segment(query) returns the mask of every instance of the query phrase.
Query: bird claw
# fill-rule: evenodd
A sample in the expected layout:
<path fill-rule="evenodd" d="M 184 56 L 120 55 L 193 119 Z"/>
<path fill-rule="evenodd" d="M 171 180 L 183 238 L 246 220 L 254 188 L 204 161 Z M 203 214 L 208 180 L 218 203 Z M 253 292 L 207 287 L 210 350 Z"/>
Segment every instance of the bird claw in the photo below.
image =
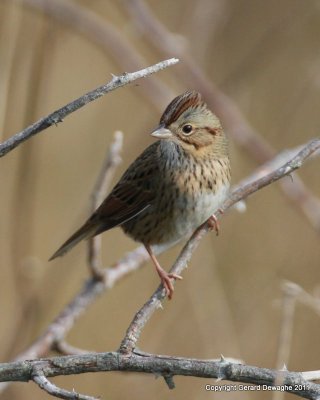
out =
<path fill-rule="evenodd" d="M 215 230 L 217 236 L 219 235 L 220 229 L 220 225 L 218 220 L 214 214 L 213 215 L 209 217 L 208 222 L 208 226 L 209 224 L 210 229 Z"/>
<path fill-rule="evenodd" d="M 161 280 L 161 282 L 169 299 L 171 299 L 173 295 L 174 289 L 174 287 L 171 280 L 180 280 L 184 279 L 181 276 L 174 273 L 167 273 L 161 266 L 153 253 L 153 252 L 150 246 L 145 244 L 145 247 L 149 254 L 153 262 L 157 272 Z"/>
<path fill-rule="evenodd" d="M 174 289 L 174 287 L 172 283 L 172 279 L 177 280 L 182 280 L 183 278 L 179 275 L 172 273 L 168 273 L 164 271 L 160 275 L 161 282 L 164 287 L 167 297 L 168 295 L 169 300 L 171 300 L 173 295 Z"/>

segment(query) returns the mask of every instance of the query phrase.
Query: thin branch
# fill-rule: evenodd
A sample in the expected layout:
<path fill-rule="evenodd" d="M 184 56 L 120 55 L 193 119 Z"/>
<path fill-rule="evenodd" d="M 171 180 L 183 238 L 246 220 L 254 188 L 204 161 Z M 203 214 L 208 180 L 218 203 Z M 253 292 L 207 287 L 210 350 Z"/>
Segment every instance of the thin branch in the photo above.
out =
<path fill-rule="evenodd" d="M 276 385 L 282 385 L 284 377 L 283 372 L 287 370 L 287 366 L 289 365 L 289 358 L 290 354 L 293 330 L 294 318 L 296 303 L 301 290 L 298 285 L 290 282 L 284 282 L 282 288 L 283 292 L 282 307 L 282 316 L 280 330 L 279 340 L 277 352 L 277 357 L 276 368 L 279 372 L 276 377 L 275 382 Z M 274 393 L 272 399 L 275 400 L 282 400 L 284 397 L 284 393 L 279 391 Z"/>
<path fill-rule="evenodd" d="M 98 399 L 93 397 L 80 394 L 74 391 L 71 392 L 64 389 L 62 389 L 58 387 L 49 381 L 45 376 L 41 370 L 37 371 L 36 368 L 32 378 L 35 383 L 42 389 L 52 396 L 63 399 L 68 400 L 100 400 Z"/>
<path fill-rule="evenodd" d="M 91 40 L 92 43 L 100 48 L 107 56 L 112 58 L 123 70 L 134 70 L 139 69 L 141 65 L 147 64 L 147 60 L 134 48 L 121 31 L 118 26 L 112 24 L 105 18 L 101 16 L 89 8 L 82 5 L 78 2 L 61 0 L 21 0 L 22 3 L 49 16 L 51 18 L 57 20 L 60 24 L 64 24 L 66 28 L 74 32 L 82 34 L 85 38 Z M 162 111 L 164 105 L 174 97 L 174 93 L 170 86 L 159 80 L 156 76 L 154 80 L 149 80 L 143 85 L 136 87 L 138 91 L 143 93 L 146 97 L 149 103 Z"/>
<path fill-rule="evenodd" d="M 39 120 L 0 144 L 0 158 L 11 151 L 20 144 L 29 139 L 36 134 L 55 124 L 62 122 L 65 117 L 89 103 L 99 98 L 109 92 L 124 86 L 138 79 L 144 78 L 149 75 L 160 71 L 179 62 L 177 58 L 172 58 L 135 72 L 129 73 L 125 73 L 119 76 L 113 76 L 111 81 L 87 93 L 57 110 L 47 116 L 40 119 Z"/>
<path fill-rule="evenodd" d="M 123 139 L 123 134 L 120 130 L 114 133 L 114 140 L 110 147 L 103 165 L 94 188 L 91 201 L 92 204 L 91 211 L 94 212 L 102 202 L 105 196 L 113 175 L 117 167 L 121 161 L 120 153 L 122 149 Z M 88 263 L 92 276 L 99 280 L 99 279 L 103 279 L 104 274 L 101 268 L 100 253 L 101 255 L 101 235 L 99 235 L 89 239 L 88 244 Z"/>
<path fill-rule="evenodd" d="M 89 353 L 89 351 L 86 351 L 82 349 L 75 347 L 71 345 L 65 341 L 64 340 L 60 340 L 52 345 L 52 350 L 53 350 L 62 355 L 80 355 Z"/>
<path fill-rule="evenodd" d="M 282 286 L 283 295 L 282 306 L 282 318 L 280 330 L 278 349 L 276 368 L 279 369 L 284 366 L 288 366 L 292 338 L 294 317 L 296 303 L 301 291 L 299 286 L 291 282 L 285 282 Z"/>
<path fill-rule="evenodd" d="M 106 158 L 99 175 L 94 188 L 92 195 L 92 212 L 101 204 L 109 186 L 112 178 L 117 167 L 122 161 L 120 154 L 122 150 L 123 142 L 123 133 L 120 131 L 116 131 L 114 134 L 114 139 L 109 148 Z"/>
<path fill-rule="evenodd" d="M 51 377 L 55 376 L 79 374 L 91 372 L 116 371 L 146 373 L 163 376 L 190 376 L 247 383 L 258 385 L 265 385 L 264 389 L 273 386 L 277 371 L 275 370 L 233 363 L 223 358 L 217 360 L 185 358 L 134 352 L 129 357 L 118 352 L 109 352 L 107 353 L 92 353 L 84 355 L 56 357 L 39 360 L 28 360 L 20 362 L 0 364 L 0 381 L 18 381 L 23 382 L 35 379 L 35 376 Z M 308 399 L 318 399 L 320 395 L 320 385 L 306 381 L 299 372 L 284 372 L 283 390 Z M 217 384 L 207 384 L 204 389 L 211 391 L 217 390 Z"/>
<path fill-rule="evenodd" d="M 70 302 L 47 327 L 43 333 L 23 352 L 16 357 L 14 361 L 20 361 L 28 359 L 34 359 L 45 356 L 51 349 L 55 349 L 56 344 L 63 340 L 74 325 L 76 321 L 101 294 L 110 289 L 120 280 L 124 277 L 142 267 L 150 258 L 143 245 L 134 250 L 128 253 L 111 268 L 106 268 L 104 271 L 105 275 L 102 281 L 95 278 L 91 278 L 85 282 L 79 292 Z M 0 383 L 0 393 L 4 391 L 7 387 L 9 383 Z"/>
<path fill-rule="evenodd" d="M 280 333 L 278 354 L 277 359 L 277 368 L 286 369 L 286 365 L 289 365 L 288 361 L 289 349 L 292 337 L 294 311 L 296 302 L 299 302 L 311 308 L 319 315 L 320 313 L 320 300 L 307 292 L 299 285 L 293 282 L 285 281 L 282 288 L 284 293 L 283 306 L 283 315 Z M 320 370 L 316 371 L 308 371 L 300 373 L 305 380 L 320 380 Z M 281 398 L 280 393 L 276 393 L 274 398 Z M 282 382 L 283 375 L 282 373 L 278 375 L 282 377 L 278 381 Z"/>
<path fill-rule="evenodd" d="M 320 370 L 316 370 L 318 371 L 306 371 L 301 373 L 303 379 L 310 381 L 320 380 Z"/>
<path fill-rule="evenodd" d="M 100 295 L 111 288 L 120 280 L 127 275 L 142 267 L 144 263 L 150 259 L 148 254 L 142 245 L 126 255 L 115 264 L 113 268 L 106 268 L 103 281 L 92 278 L 85 282 L 79 292 L 71 301 L 47 327 L 41 336 L 36 339 L 33 344 L 15 358 L 15 361 L 20 361 L 28 359 L 34 359 L 45 356 L 51 349 L 55 349 L 56 343 L 59 343 L 65 337 L 75 324 L 75 322 Z M 0 383 L 0 393 L 4 391 L 7 387 L 9 383 Z"/>
<path fill-rule="evenodd" d="M 254 181 L 240 187 L 236 187 L 232 190 L 230 195 L 219 209 L 215 212 L 216 217 L 221 217 L 221 213 L 227 210 L 240 200 L 244 199 L 258 190 L 274 182 L 300 168 L 304 161 L 320 147 L 320 139 L 314 139 L 305 145 L 298 154 L 282 166 L 274 171 Z M 128 329 L 126 334 L 120 346 L 120 351 L 125 354 L 130 354 L 134 349 L 144 326 L 156 310 L 161 307 L 161 302 L 165 297 L 165 291 L 161 284 L 151 297 L 136 314 Z M 200 241 L 210 230 L 209 225 L 206 223 L 194 233 L 185 246 L 171 269 L 170 273 L 181 275 L 182 271 L 186 268 L 187 264 L 190 260 L 193 253 L 198 246 Z"/>

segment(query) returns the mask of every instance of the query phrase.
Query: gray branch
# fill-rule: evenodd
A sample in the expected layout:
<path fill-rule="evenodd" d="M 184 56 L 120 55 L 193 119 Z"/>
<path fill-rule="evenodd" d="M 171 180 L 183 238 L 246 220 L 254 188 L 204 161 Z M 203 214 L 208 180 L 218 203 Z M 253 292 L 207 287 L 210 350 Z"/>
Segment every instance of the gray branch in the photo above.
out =
<path fill-rule="evenodd" d="M 224 212 L 240 200 L 244 199 L 255 192 L 285 176 L 289 175 L 294 171 L 299 168 L 308 157 L 320 148 L 320 139 L 314 139 L 308 143 L 291 159 L 283 165 L 274 171 L 258 179 L 251 181 L 247 184 L 235 187 L 231 192 L 230 196 L 226 199 L 220 209 L 215 212 L 216 217 L 221 217 L 222 212 Z M 120 351 L 125 354 L 130 354 L 134 349 L 144 326 L 156 310 L 161 307 L 161 301 L 167 296 L 161 284 L 151 297 L 136 314 L 128 329 L 120 347 Z M 205 223 L 202 227 L 198 228 L 184 247 L 178 258 L 169 272 L 180 275 L 184 269 L 185 269 L 200 241 L 210 230 L 209 224 Z"/>
<path fill-rule="evenodd" d="M 120 153 L 122 149 L 123 139 L 123 133 L 120 131 L 116 131 L 114 135 L 114 139 L 110 146 L 91 196 L 91 212 L 93 213 L 100 205 L 107 194 L 107 191 L 117 166 L 120 164 L 121 160 Z M 92 276 L 98 280 L 104 280 L 104 275 L 103 271 L 101 268 L 101 234 L 88 239 L 88 265 Z"/>
<path fill-rule="evenodd" d="M 4 364 L 0 364 L 0 381 L 18 381 L 23 382 L 35 379 L 39 385 L 53 395 L 71 393 L 58 388 L 50 383 L 46 378 L 63 375 L 81 374 L 90 372 L 113 371 L 146 373 L 163 376 L 172 384 L 174 376 L 190 376 L 244 383 L 258 385 L 265 389 L 273 386 L 279 371 L 231 362 L 223 357 L 219 360 L 185 358 L 141 353 L 137 351 L 128 356 L 118 352 L 98 353 L 91 353 L 83 355 L 58 357 L 36 360 L 29 360 Z M 283 377 L 282 389 L 290 393 L 295 394 L 307 399 L 319 399 L 320 393 L 320 385 L 307 381 L 303 377 L 303 373 L 282 371 Z M 214 382 L 207 382 L 203 384 L 205 390 L 213 390 L 219 386 Z M 92 398 L 74 393 L 74 397 L 58 397 L 65 398 L 93 399 Z"/>
<path fill-rule="evenodd" d="M 58 387 L 52 383 L 47 379 L 41 369 L 38 372 L 36 368 L 33 374 L 33 380 L 38 386 L 49 394 L 55 397 L 67 400 L 97 400 L 99 399 L 93 397 L 80 394 L 74 391 L 71 392 L 64 389 L 62 389 Z"/>
<path fill-rule="evenodd" d="M 0 158 L 22 143 L 38 133 L 53 125 L 57 125 L 58 123 L 62 122 L 65 117 L 89 103 L 101 97 L 105 94 L 109 92 L 124 86 L 138 79 L 144 78 L 149 75 L 160 71 L 179 62 L 177 58 L 172 58 L 135 72 L 129 73 L 124 73 L 119 76 L 113 76 L 111 81 L 87 93 L 48 115 L 40 119 L 20 132 L 14 135 L 2 143 L 0 145 Z"/>

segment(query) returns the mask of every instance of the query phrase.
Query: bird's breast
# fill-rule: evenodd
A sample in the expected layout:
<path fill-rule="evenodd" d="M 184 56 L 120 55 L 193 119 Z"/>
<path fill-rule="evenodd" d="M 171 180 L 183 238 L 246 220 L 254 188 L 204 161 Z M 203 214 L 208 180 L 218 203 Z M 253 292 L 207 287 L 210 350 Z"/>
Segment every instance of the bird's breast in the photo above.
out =
<path fill-rule="evenodd" d="M 230 176 L 229 162 L 228 158 L 217 160 L 211 157 L 199 160 L 186 154 L 171 149 L 174 156 L 170 157 L 166 154 L 161 154 L 158 171 L 150 182 L 150 190 L 154 192 L 154 197 L 149 207 L 122 226 L 125 232 L 138 241 L 152 245 L 171 244 L 189 236 L 217 210 L 226 197 L 229 186 Z"/>
<path fill-rule="evenodd" d="M 215 191 L 217 192 L 207 191 L 200 191 L 191 195 L 189 193 L 183 194 L 178 198 L 174 208 L 174 216 L 172 222 L 174 225 L 177 236 L 184 237 L 192 234 L 194 230 L 206 221 L 219 207 L 225 199 L 228 191 L 229 185 L 223 185 Z"/>

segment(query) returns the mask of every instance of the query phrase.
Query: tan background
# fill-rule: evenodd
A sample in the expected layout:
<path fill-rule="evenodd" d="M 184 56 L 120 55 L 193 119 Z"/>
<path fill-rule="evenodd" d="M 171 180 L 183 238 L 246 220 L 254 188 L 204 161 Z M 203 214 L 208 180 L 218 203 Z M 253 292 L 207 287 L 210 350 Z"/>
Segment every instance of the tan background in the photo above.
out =
<path fill-rule="evenodd" d="M 123 162 L 117 171 L 114 183 L 131 161 L 153 140 L 148 133 L 157 123 L 161 114 L 134 84 L 108 95 L 73 114 L 57 127 L 53 127 L 18 148 L 0 160 L 0 283 L 0 355 L 1 361 L 8 361 L 29 345 L 75 294 L 88 274 L 85 261 L 86 245 L 82 244 L 64 258 L 48 264 L 47 259 L 88 214 L 89 196 L 114 131 L 120 128 L 124 133 Z M 222 234 L 217 239 L 213 234 L 203 240 L 181 282 L 177 284 L 174 301 L 164 303 L 164 310 L 156 313 L 143 332 L 139 347 L 149 352 L 204 358 L 215 358 L 221 355 L 243 359 L 248 364 L 271 368 L 275 367 L 281 314 L 281 284 L 284 279 L 294 281 L 311 293 L 319 289 L 319 234 L 280 192 L 277 183 L 248 199 L 246 213 L 229 212 L 221 222 Z M 148 2 L 157 17 L 171 30 L 186 39 L 189 53 L 215 83 L 233 99 L 253 126 L 278 151 L 296 146 L 319 134 L 320 66 L 320 2 L 309 0 L 175 0 L 153 1 Z M 109 79 L 111 73 L 121 73 L 130 67 L 116 63 L 112 51 L 104 50 L 74 29 L 47 17 L 37 10 L 9 0 L 0 2 L 0 134 L 3 140 L 43 116 Z M 101 297 L 78 322 L 68 337 L 70 343 L 81 348 L 107 352 L 117 348 L 134 313 L 150 295 L 159 281 L 150 264 L 120 282 L 109 294 Z M 204 386 L 209 380 L 176 377 L 176 391 L 169 391 L 163 380 L 148 375 L 110 373 L 53 379 L 64 387 L 105 398 L 206 399 L 271 398 L 270 393 L 206 393 Z M 319 317 L 310 309 L 299 304 L 296 314 L 289 365 L 292 370 L 319 369 Z M 143 67 L 166 58 L 143 38 L 131 21 L 124 2 L 104 0 L 75 2 L 111 24 L 146 58 Z M 103 263 L 109 266 L 135 245 L 118 228 L 103 235 Z M 253 170 L 257 166 L 250 156 L 235 143 L 231 143 L 234 184 Z M 179 65 L 136 83 L 141 87 L 148 84 L 148 80 L 159 79 L 170 84 L 174 95 L 191 88 L 178 75 Z M 13 384 L 2 399 L 43 399 L 49 396 L 31 384 Z M 320 197 L 319 164 L 317 160 L 305 165 L 299 174 L 315 195 Z M 160 258 L 163 265 L 170 266 L 179 251 L 177 247 Z"/>

